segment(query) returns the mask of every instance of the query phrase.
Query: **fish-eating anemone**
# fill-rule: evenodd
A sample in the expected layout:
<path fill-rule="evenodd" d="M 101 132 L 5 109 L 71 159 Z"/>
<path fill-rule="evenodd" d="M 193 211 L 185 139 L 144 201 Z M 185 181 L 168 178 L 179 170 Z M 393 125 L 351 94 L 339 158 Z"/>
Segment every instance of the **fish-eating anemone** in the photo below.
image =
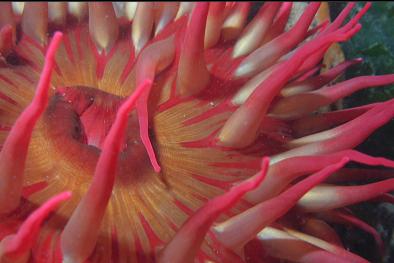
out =
<path fill-rule="evenodd" d="M 349 109 L 324 112 L 318 110 L 359 90 L 394 83 L 394 75 L 362 76 L 333 84 L 335 79 L 362 59 L 348 60 L 319 75 L 323 57 L 332 44 L 348 40 L 361 29 L 360 19 L 371 6 L 368 2 L 356 15 L 345 22 L 355 4 L 350 2 L 334 21 L 311 26 L 321 3 L 311 2 L 290 30 L 285 29 L 293 3 L 266 2 L 249 22 L 251 4 L 246 2 L 182 3 L 125 3 L 120 7 L 109 2 L 71 3 L 20 3 L 2 2 L 0 12 L 0 261 L 5 262 L 261 262 L 368 262 L 363 258 L 349 251 L 333 228 L 332 223 L 356 226 L 373 236 L 379 249 L 383 250 L 383 243 L 376 230 L 351 213 L 348 206 L 370 200 L 393 202 L 389 192 L 394 190 L 393 161 L 379 157 L 372 157 L 352 149 L 394 117 L 394 100 Z M 349 162 L 390 168 L 386 170 L 358 169 L 343 167 Z M 350 184 L 364 180 L 368 183 Z"/>

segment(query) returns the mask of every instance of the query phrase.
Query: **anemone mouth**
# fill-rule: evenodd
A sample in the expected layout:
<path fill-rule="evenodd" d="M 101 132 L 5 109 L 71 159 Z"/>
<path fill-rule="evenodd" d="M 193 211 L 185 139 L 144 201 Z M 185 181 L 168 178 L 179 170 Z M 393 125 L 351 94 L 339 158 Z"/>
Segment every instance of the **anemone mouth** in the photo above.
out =
<path fill-rule="evenodd" d="M 64 88 L 57 88 L 55 93 L 50 100 L 48 108 L 45 114 L 51 128 L 60 127 L 57 122 L 60 120 L 64 121 L 71 118 L 71 122 L 63 122 L 65 130 L 70 133 L 64 135 L 70 136 L 73 139 L 82 144 L 93 146 L 100 149 L 104 139 L 108 132 L 114 120 L 116 111 L 117 111 L 122 100 L 120 97 L 108 94 L 94 88 L 84 87 L 68 87 Z M 122 148 L 126 147 L 124 142 Z"/>
<path fill-rule="evenodd" d="M 64 121 L 64 125 L 61 129 L 68 132 L 66 136 L 70 137 L 81 144 L 92 146 L 101 150 L 105 138 L 108 134 L 109 130 L 112 125 L 119 107 L 123 103 L 124 98 L 101 91 L 95 88 L 85 87 L 80 86 L 78 87 L 72 87 L 58 88 L 50 100 L 48 108 L 45 113 L 45 117 L 48 124 L 54 131 L 59 125 L 59 120 Z M 139 144 L 138 127 L 137 119 L 135 114 L 131 114 L 129 118 L 127 137 L 122 144 L 122 151 L 128 148 L 128 144 Z"/>

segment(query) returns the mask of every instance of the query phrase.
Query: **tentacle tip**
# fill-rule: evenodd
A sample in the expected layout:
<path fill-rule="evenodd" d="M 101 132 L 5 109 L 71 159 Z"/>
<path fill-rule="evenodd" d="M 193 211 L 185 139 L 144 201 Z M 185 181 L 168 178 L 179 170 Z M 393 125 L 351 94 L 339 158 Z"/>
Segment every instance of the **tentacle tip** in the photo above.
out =
<path fill-rule="evenodd" d="M 266 170 L 268 167 L 270 163 L 270 158 L 268 156 L 264 156 L 262 159 L 261 164 L 261 169 Z"/>
<path fill-rule="evenodd" d="M 72 196 L 72 191 L 66 191 L 62 193 L 62 196 L 64 200 L 67 200 L 71 198 Z"/>
<path fill-rule="evenodd" d="M 344 156 L 341 160 L 339 164 L 342 166 L 349 162 L 350 160 L 351 159 L 347 156 Z"/>
<path fill-rule="evenodd" d="M 151 79 L 148 78 L 146 79 L 142 82 L 143 87 L 144 86 L 150 86 L 154 83 L 153 82 Z"/>
<path fill-rule="evenodd" d="M 360 58 L 355 58 L 353 61 L 357 63 L 359 63 L 363 62 L 363 58 L 359 57 Z"/>
<path fill-rule="evenodd" d="M 154 170 L 156 173 L 160 173 L 161 171 L 161 167 L 159 165 L 155 165 L 154 168 Z"/>
<path fill-rule="evenodd" d="M 63 37 L 63 33 L 60 31 L 56 31 L 54 34 L 53 38 L 59 38 Z"/>
<path fill-rule="evenodd" d="M 148 148 L 145 149 L 147 150 L 150 161 L 155 173 L 160 173 L 161 169 L 160 165 L 158 164 L 157 159 L 155 153 L 153 149 L 151 150 Z"/>
<path fill-rule="evenodd" d="M 8 36 L 12 36 L 13 32 L 13 28 L 12 25 L 8 24 L 7 24 L 2 27 L 0 29 L 3 35 L 4 34 Z"/>
<path fill-rule="evenodd" d="M 362 25 L 359 23 L 358 24 L 357 23 L 351 31 L 350 29 L 351 34 L 350 32 L 349 37 L 351 37 L 355 35 L 362 29 Z"/>
<path fill-rule="evenodd" d="M 55 49 L 57 49 L 58 45 L 59 45 L 63 38 L 63 33 L 59 31 L 56 31 L 53 36 L 52 41 L 56 47 Z"/>
<path fill-rule="evenodd" d="M 270 158 L 268 157 L 263 157 L 261 163 L 261 169 L 260 171 L 255 178 L 255 187 L 257 187 L 262 183 L 266 176 L 268 169 L 270 161 Z"/>
<path fill-rule="evenodd" d="M 8 31 L 7 32 L 11 30 L 12 30 L 12 25 L 10 24 L 6 24 L 0 29 L 4 30 Z"/>

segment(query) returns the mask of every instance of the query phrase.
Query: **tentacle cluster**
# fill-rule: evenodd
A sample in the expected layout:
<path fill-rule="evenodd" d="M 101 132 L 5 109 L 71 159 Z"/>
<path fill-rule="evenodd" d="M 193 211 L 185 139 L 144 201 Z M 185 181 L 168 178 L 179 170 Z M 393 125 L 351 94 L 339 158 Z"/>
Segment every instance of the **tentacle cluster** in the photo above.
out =
<path fill-rule="evenodd" d="M 363 174 L 343 168 L 350 161 L 372 166 L 394 167 L 393 161 L 351 150 L 394 116 L 394 100 L 349 109 L 318 113 L 319 109 L 359 90 L 394 83 L 394 75 L 362 76 L 335 84 L 331 83 L 348 68 L 360 62 L 359 58 L 344 62 L 319 75 L 321 61 L 332 44 L 348 40 L 361 29 L 360 20 L 370 6 L 370 2 L 345 24 L 355 3 L 350 3 L 334 21 L 311 26 L 321 3 L 310 3 L 298 20 L 289 30 L 285 30 L 293 4 L 266 2 L 252 20 L 248 21 L 251 4 L 242 2 L 204 3 L 36 3 L 0 3 L 0 202 L 0 262 L 207 262 L 279 262 L 283 260 L 298 262 L 367 262 L 363 258 L 348 251 L 330 224 L 335 223 L 357 226 L 372 235 L 381 251 L 384 247 L 377 231 L 349 212 L 348 206 L 373 199 L 393 202 L 389 192 L 394 190 L 392 173 L 368 171 L 373 182 L 361 185 L 344 185 L 339 182 L 363 179 Z M 49 215 L 60 203 L 69 200 L 55 214 Z"/>

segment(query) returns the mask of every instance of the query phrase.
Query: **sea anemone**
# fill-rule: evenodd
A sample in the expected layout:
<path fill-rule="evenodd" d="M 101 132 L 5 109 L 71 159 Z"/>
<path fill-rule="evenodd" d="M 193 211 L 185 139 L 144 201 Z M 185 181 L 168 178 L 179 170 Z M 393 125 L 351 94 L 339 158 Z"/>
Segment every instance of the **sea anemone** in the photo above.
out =
<path fill-rule="evenodd" d="M 251 4 L 246 2 L 184 3 L 127 3 L 115 10 L 113 3 L 25 3 L 22 11 L 19 4 L 1 2 L 0 7 L 0 146 L 0 262 L 7 262 L 246 262 L 368 262 L 347 249 L 332 224 L 355 225 L 374 237 L 380 250 L 384 247 L 377 231 L 353 214 L 348 207 L 368 200 L 393 202 L 394 179 L 390 177 L 394 162 L 380 157 L 372 157 L 352 149 L 394 116 L 394 100 L 341 110 L 325 111 L 321 109 L 359 90 L 394 83 L 394 75 L 362 76 L 337 83 L 333 82 L 338 76 L 361 59 L 345 61 L 321 73 L 323 57 L 332 44 L 348 40 L 362 28 L 358 22 L 371 5 L 367 3 L 353 18 L 346 20 L 355 4 L 349 3 L 334 21 L 311 25 L 321 3 L 310 3 L 293 26 L 285 29 L 293 3 L 266 2 L 252 19 L 248 20 Z M 386 170 L 344 168 L 349 161 L 371 166 L 386 166 Z"/>

